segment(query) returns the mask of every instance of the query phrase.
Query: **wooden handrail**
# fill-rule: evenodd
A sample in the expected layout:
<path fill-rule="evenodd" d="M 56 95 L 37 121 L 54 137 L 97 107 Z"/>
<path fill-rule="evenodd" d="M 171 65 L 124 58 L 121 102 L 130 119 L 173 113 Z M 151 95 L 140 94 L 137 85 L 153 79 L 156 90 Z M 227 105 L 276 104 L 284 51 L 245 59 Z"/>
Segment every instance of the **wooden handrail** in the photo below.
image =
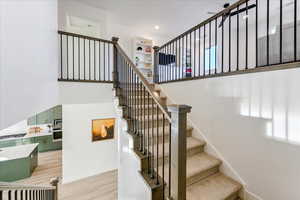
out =
<path fill-rule="evenodd" d="M 46 186 L 30 185 L 18 184 L 12 183 L 0 182 L 0 190 L 54 190 L 57 188 L 53 186 Z"/>
<path fill-rule="evenodd" d="M 160 101 L 154 93 L 149 82 L 146 79 L 143 74 L 139 71 L 135 65 L 131 60 L 120 46 L 118 43 L 115 43 L 115 47 L 117 48 L 118 52 L 122 54 L 122 55 L 126 60 L 132 69 L 137 75 L 141 81 L 142 83 L 149 93 L 158 106 L 162 112 L 164 115 L 165 113 L 166 119 L 170 122 L 171 122 L 171 118 L 169 113 L 166 108 L 162 105 Z"/>
<path fill-rule="evenodd" d="M 73 33 L 62 31 L 58 31 L 59 34 L 71 36 L 76 37 L 82 38 L 90 40 L 98 41 L 108 43 L 113 43 L 112 41 L 99 38 L 92 37 L 79 34 Z"/>
<path fill-rule="evenodd" d="M 163 48 L 177 40 L 190 33 L 196 30 L 200 27 L 220 17 L 225 14 L 228 14 L 228 12 L 247 2 L 250 0 L 239 0 L 239 1 L 226 8 L 213 16 L 204 21 L 190 29 L 181 34 L 175 38 L 169 41 L 160 47 L 159 46 L 159 50 Z"/>

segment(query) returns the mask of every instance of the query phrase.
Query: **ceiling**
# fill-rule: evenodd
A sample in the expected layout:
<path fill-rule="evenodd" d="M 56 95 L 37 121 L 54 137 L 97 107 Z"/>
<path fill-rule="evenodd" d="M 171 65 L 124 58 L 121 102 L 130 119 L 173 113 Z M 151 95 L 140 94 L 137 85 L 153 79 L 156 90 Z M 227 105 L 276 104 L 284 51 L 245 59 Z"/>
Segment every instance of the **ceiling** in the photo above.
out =
<path fill-rule="evenodd" d="M 222 10 L 223 4 L 227 2 L 233 3 L 237 0 L 76 0 L 80 2 L 88 4 L 88 5 L 104 9 L 111 13 L 110 19 L 119 24 L 131 27 L 140 31 L 146 32 L 149 34 L 155 34 L 163 36 L 174 37 L 213 15 L 206 12 L 217 12 Z M 153 28 L 157 24 L 160 28 L 158 31 Z"/>

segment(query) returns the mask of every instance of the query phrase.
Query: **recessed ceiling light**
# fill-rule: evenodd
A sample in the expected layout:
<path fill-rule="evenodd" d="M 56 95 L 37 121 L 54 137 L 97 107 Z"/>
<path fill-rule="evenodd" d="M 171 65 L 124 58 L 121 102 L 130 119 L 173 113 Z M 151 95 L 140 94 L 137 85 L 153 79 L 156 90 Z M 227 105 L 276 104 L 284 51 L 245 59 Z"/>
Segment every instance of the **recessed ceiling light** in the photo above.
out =
<path fill-rule="evenodd" d="M 153 27 L 157 30 L 159 30 L 161 28 L 157 25 L 156 25 Z"/>

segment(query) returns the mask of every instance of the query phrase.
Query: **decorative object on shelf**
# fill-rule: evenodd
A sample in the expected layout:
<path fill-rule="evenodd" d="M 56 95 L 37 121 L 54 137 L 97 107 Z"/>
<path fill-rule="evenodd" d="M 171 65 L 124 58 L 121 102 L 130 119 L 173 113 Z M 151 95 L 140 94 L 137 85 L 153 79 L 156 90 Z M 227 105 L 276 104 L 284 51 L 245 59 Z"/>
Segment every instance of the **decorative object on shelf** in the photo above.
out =
<path fill-rule="evenodd" d="M 136 65 L 139 69 L 146 77 L 150 77 L 152 76 L 153 64 L 153 54 L 152 56 L 153 51 L 152 50 L 153 44 L 152 40 L 147 39 L 139 37 L 135 38 L 133 42 L 134 42 L 134 50 L 133 54 L 134 56 L 134 60 Z"/>
<path fill-rule="evenodd" d="M 114 137 L 114 136 L 115 118 L 109 118 L 107 119 L 100 119 L 92 120 L 92 140 L 93 142 L 98 141 L 110 139 L 113 139 Z"/>

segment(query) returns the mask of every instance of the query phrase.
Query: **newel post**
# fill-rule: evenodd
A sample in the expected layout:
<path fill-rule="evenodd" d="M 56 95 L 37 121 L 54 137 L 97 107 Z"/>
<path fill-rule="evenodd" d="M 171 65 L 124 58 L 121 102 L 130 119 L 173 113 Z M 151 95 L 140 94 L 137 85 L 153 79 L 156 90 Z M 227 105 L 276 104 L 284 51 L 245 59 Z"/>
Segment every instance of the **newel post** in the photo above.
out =
<path fill-rule="evenodd" d="M 158 83 L 159 77 L 158 73 L 159 59 L 159 47 L 157 46 L 155 46 L 153 47 L 154 51 L 154 60 L 153 75 L 153 79 L 154 83 Z"/>
<path fill-rule="evenodd" d="M 172 176 L 171 181 L 171 196 L 173 200 L 186 200 L 186 172 L 187 152 L 186 148 L 187 144 L 187 132 L 186 134 L 187 126 L 187 114 L 191 111 L 191 107 L 186 105 L 172 105 L 168 106 L 168 110 L 171 114 L 171 172 Z"/>
<path fill-rule="evenodd" d="M 118 86 L 118 69 L 117 65 L 118 59 L 118 52 L 116 46 L 118 43 L 119 38 L 115 37 L 112 37 L 113 47 L 114 51 L 113 49 L 113 85 L 114 89 L 118 88 L 119 84 Z"/>
<path fill-rule="evenodd" d="M 58 178 L 54 178 L 50 180 L 50 184 L 54 187 L 55 187 L 53 200 L 58 200 L 58 188 L 59 178 L 57 177 Z"/>

